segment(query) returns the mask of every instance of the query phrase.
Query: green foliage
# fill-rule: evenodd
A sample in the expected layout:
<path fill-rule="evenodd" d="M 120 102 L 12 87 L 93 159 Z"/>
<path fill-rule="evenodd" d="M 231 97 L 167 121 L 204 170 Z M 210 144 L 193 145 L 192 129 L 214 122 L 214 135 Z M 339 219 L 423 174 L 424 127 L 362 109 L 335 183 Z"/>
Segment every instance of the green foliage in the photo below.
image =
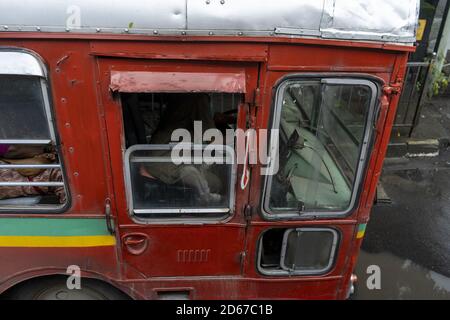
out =
<path fill-rule="evenodd" d="M 444 73 L 441 71 L 436 70 L 436 68 L 435 64 L 432 64 L 431 69 L 432 67 L 431 71 L 433 75 L 434 81 L 430 84 L 430 88 L 428 94 L 430 98 L 434 96 L 436 96 L 444 92 L 447 88 L 449 84 L 449 76 Z"/>
<path fill-rule="evenodd" d="M 432 96 L 435 96 L 439 94 L 444 92 L 448 86 L 449 81 L 448 76 L 441 72 L 440 72 L 433 83 L 432 84 L 431 92 Z"/>

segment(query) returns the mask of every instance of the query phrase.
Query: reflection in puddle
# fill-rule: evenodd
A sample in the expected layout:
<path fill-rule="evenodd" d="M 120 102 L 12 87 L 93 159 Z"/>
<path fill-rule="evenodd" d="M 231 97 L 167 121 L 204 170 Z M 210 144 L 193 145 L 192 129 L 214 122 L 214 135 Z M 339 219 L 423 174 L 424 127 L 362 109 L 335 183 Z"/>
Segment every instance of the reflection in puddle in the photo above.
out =
<path fill-rule="evenodd" d="M 356 285 L 356 291 L 352 299 L 450 299 L 450 278 L 424 268 L 416 264 L 410 260 L 405 260 L 386 252 L 374 254 L 361 251 L 355 272 L 358 277 L 358 281 Z M 380 267 L 381 271 L 381 290 L 368 290 L 366 283 L 370 275 L 366 271 L 369 265 L 376 265 Z"/>

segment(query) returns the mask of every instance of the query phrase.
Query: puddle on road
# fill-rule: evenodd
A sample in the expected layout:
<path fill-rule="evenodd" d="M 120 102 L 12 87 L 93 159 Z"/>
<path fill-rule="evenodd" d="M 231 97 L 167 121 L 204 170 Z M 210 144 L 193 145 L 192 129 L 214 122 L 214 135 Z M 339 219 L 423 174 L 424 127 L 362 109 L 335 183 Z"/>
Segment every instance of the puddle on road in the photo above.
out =
<path fill-rule="evenodd" d="M 358 281 L 353 299 L 443 299 L 447 300 L 450 299 L 450 278 L 424 268 L 409 260 L 402 259 L 390 253 L 385 252 L 381 253 L 369 253 L 361 251 L 355 272 L 358 277 Z M 380 267 L 381 273 L 381 290 L 369 290 L 366 284 L 367 280 L 370 275 L 366 271 L 369 265 L 376 265 Z"/>

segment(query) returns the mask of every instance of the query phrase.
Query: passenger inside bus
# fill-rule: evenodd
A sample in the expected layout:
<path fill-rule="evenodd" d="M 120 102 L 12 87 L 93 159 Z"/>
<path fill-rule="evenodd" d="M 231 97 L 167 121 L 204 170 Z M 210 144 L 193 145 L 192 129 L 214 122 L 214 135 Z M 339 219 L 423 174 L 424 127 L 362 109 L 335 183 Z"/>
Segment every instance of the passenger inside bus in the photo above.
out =
<path fill-rule="evenodd" d="M 194 122 L 198 121 L 202 124 L 201 135 L 207 130 L 216 128 L 222 131 L 228 128 L 235 128 L 236 118 L 235 113 L 240 98 L 232 95 L 199 93 L 177 93 L 175 94 L 132 94 L 123 96 L 123 107 L 125 132 L 127 148 L 137 144 L 143 145 L 166 146 L 176 142 L 172 140 L 172 133 L 178 129 L 187 130 L 194 138 Z M 155 149 L 157 150 L 137 151 L 138 158 L 156 159 L 152 161 L 141 162 L 138 166 L 130 164 L 134 169 L 132 178 L 133 184 L 133 195 L 138 206 L 147 207 L 160 207 L 175 206 L 190 207 L 219 206 L 226 205 L 227 200 L 228 178 L 227 173 L 223 166 L 192 163 L 176 164 L 172 162 L 170 149 Z"/>
<path fill-rule="evenodd" d="M 28 186 L 0 186 L 0 205 L 7 205 L 54 204 L 63 204 L 66 200 L 66 195 L 64 187 Z M 0 144 L 0 165 L 43 165 L 57 163 L 57 158 L 56 153 L 52 146 L 40 145 L 30 145 Z M 0 171 L 0 182 L 26 183 L 29 182 L 63 182 L 62 174 L 60 169 L 54 168 L 43 169 L 41 168 L 30 168 L 10 169 L 2 168 Z"/>

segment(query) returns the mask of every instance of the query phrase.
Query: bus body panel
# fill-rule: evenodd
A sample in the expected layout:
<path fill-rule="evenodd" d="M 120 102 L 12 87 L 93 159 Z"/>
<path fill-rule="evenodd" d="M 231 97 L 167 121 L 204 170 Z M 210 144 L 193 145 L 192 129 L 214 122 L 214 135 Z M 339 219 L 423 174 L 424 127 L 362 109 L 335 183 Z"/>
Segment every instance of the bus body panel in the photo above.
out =
<path fill-rule="evenodd" d="M 7 261 L 0 266 L 0 293 L 28 278 L 52 274 L 64 274 L 69 265 L 79 265 L 86 276 L 102 279 L 120 288 L 135 298 L 157 299 L 162 291 L 184 291 L 190 298 L 209 299 L 282 298 L 346 299 L 362 238 L 358 232 L 368 221 L 400 94 L 392 94 L 386 87 L 401 86 L 410 47 L 381 44 L 311 39 L 264 39 L 217 37 L 163 37 L 44 34 L 1 33 L 0 48 L 19 48 L 31 51 L 40 56 L 47 66 L 54 117 L 71 197 L 71 207 L 62 213 L 33 215 L 22 212 L 1 214 L 0 225 L 10 218 L 67 220 L 76 219 L 95 219 L 105 222 L 105 228 L 98 236 L 109 236 L 109 242 L 94 242 L 92 246 L 82 247 L 78 242 L 68 242 L 66 247 L 58 247 L 57 238 L 43 249 L 44 244 L 0 242 L 0 255 Z M 270 128 L 275 86 L 286 76 L 294 74 L 363 74 L 380 79 L 380 113 L 375 125 L 374 141 L 366 167 L 357 204 L 348 216 L 334 219 L 266 220 L 262 214 L 263 176 L 252 174 L 249 186 L 245 191 L 236 189 L 236 209 L 230 219 L 211 223 L 141 223 L 129 215 L 123 178 L 123 127 L 117 99 L 108 89 L 111 70 L 151 70 L 162 72 L 206 70 L 219 73 L 229 70 L 245 70 L 249 87 L 244 102 L 251 104 L 254 129 Z M 283 277 L 262 275 L 257 268 L 259 243 L 262 234 L 272 228 L 326 227 L 338 230 L 340 237 L 337 254 L 332 269 L 324 275 Z M 152 254 L 132 254 L 124 244 L 123 235 L 136 233 L 147 235 Z M 111 203 L 111 221 L 116 234 L 107 233 L 107 203 Z M 208 258 L 189 258 L 190 250 L 200 255 L 210 249 Z M 23 236 L 20 225 L 16 225 L 18 237 Z M 251 170 L 256 173 L 260 166 L 254 165 Z M 239 165 L 236 173 L 243 172 Z"/>

